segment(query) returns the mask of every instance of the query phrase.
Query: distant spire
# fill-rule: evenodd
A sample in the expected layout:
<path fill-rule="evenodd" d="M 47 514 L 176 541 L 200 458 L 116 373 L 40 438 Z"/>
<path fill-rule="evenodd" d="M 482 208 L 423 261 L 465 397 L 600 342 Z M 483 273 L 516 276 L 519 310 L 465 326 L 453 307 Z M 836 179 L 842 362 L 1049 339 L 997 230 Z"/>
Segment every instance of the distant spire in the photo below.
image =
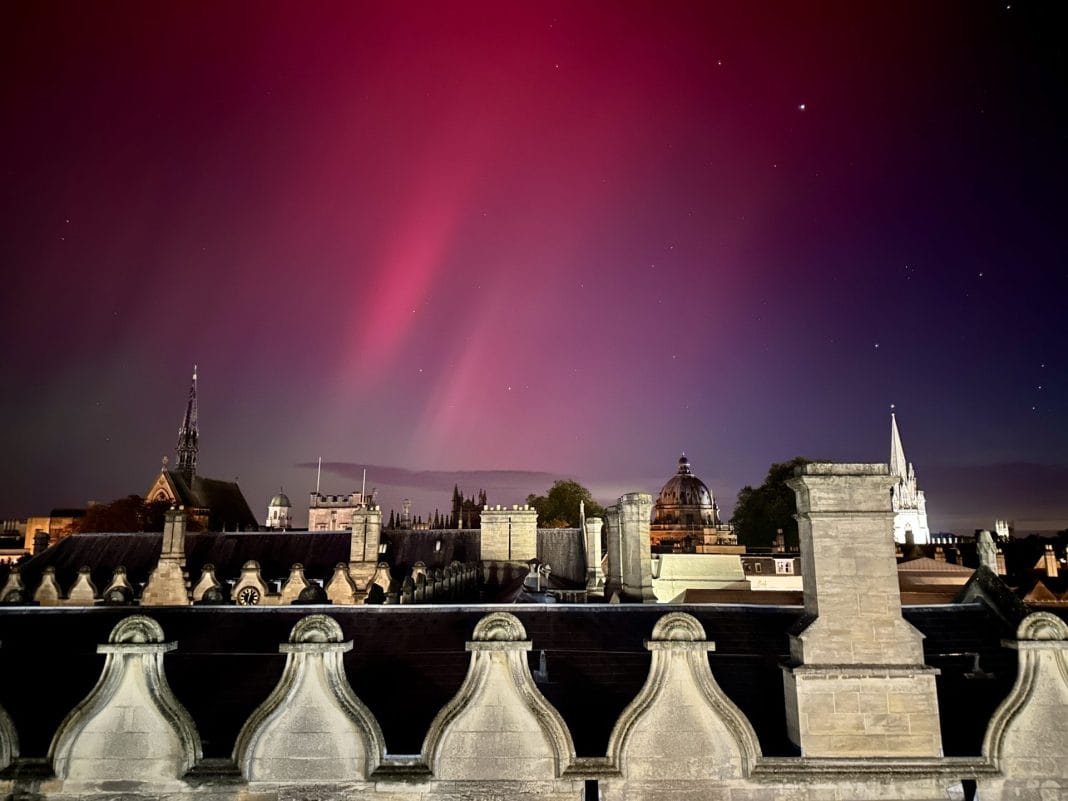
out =
<path fill-rule="evenodd" d="M 891 436 L 890 471 L 890 475 L 906 478 L 908 470 L 908 465 L 905 458 L 903 447 L 894 412 L 894 406 L 891 404 Z"/>
<path fill-rule="evenodd" d="M 177 448 L 177 468 L 185 477 L 187 482 L 191 482 L 196 470 L 199 434 L 198 430 L 197 397 L 197 366 L 194 365 L 186 410 L 179 432 Z"/>

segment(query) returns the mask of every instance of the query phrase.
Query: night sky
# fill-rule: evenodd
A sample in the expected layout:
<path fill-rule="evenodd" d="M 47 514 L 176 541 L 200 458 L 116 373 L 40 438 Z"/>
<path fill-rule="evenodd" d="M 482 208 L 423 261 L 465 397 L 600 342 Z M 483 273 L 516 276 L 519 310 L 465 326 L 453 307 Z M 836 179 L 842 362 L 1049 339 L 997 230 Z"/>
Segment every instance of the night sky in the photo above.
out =
<path fill-rule="evenodd" d="M 464 489 L 488 485 L 490 502 L 514 503 L 558 476 L 576 477 L 607 502 L 625 490 L 657 492 L 683 450 L 729 512 L 740 485 L 760 483 L 770 463 L 797 455 L 845 461 L 887 461 L 891 403 L 928 502 L 932 531 L 992 527 L 995 515 L 1042 530 L 1068 527 L 1068 357 L 1066 349 L 1068 139 L 1065 40 L 1058 4 L 969 2 L 567 3 L 4 3 L 0 11 L 2 211 L 4 456 L 0 470 L 0 518 L 144 492 L 174 447 L 193 363 L 200 364 L 201 473 L 239 480 L 257 517 L 283 484 L 303 521 L 319 455 L 324 457 L 323 491 L 352 491 L 365 464 L 387 511 L 412 496 L 416 514 L 446 508 L 457 471 L 482 470 Z M 529 480 L 494 485 L 494 471 L 537 471 Z"/>

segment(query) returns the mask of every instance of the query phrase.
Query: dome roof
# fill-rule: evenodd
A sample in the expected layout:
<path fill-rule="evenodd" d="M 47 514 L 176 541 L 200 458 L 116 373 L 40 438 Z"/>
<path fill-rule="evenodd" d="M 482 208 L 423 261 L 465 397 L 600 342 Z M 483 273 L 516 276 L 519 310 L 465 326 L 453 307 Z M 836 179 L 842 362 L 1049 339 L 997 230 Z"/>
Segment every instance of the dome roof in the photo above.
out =
<path fill-rule="evenodd" d="M 291 503 L 289 499 L 285 494 L 280 492 L 271 498 L 269 506 L 286 507 L 292 507 Z"/>
<path fill-rule="evenodd" d="M 704 482 L 694 475 L 688 458 L 684 455 L 679 460 L 678 472 L 664 485 L 658 498 L 658 505 L 671 506 L 712 506 L 712 496 Z"/>

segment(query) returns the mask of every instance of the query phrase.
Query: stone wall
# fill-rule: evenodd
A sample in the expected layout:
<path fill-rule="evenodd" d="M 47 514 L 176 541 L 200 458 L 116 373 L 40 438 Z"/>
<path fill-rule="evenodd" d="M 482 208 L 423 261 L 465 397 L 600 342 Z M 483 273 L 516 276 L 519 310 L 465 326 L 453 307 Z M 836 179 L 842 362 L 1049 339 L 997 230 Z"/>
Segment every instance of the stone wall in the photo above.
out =
<path fill-rule="evenodd" d="M 494 507 L 485 507 L 481 513 L 481 549 L 480 558 L 483 562 L 490 561 L 525 561 L 537 558 L 537 512 L 531 507 L 514 505 L 510 508 L 498 505 Z"/>

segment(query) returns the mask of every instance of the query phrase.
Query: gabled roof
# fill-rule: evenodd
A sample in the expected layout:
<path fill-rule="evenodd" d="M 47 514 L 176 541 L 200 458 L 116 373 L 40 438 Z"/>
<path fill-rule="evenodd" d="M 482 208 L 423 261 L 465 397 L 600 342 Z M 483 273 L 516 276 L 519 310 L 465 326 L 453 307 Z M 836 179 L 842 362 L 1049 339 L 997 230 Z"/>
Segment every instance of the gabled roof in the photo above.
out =
<path fill-rule="evenodd" d="M 207 509 L 209 518 L 208 529 L 238 529 L 246 531 L 256 531 L 259 525 L 237 483 L 207 478 L 199 475 L 193 476 L 191 485 L 180 471 L 166 470 L 165 475 L 181 504 L 194 509 Z"/>

